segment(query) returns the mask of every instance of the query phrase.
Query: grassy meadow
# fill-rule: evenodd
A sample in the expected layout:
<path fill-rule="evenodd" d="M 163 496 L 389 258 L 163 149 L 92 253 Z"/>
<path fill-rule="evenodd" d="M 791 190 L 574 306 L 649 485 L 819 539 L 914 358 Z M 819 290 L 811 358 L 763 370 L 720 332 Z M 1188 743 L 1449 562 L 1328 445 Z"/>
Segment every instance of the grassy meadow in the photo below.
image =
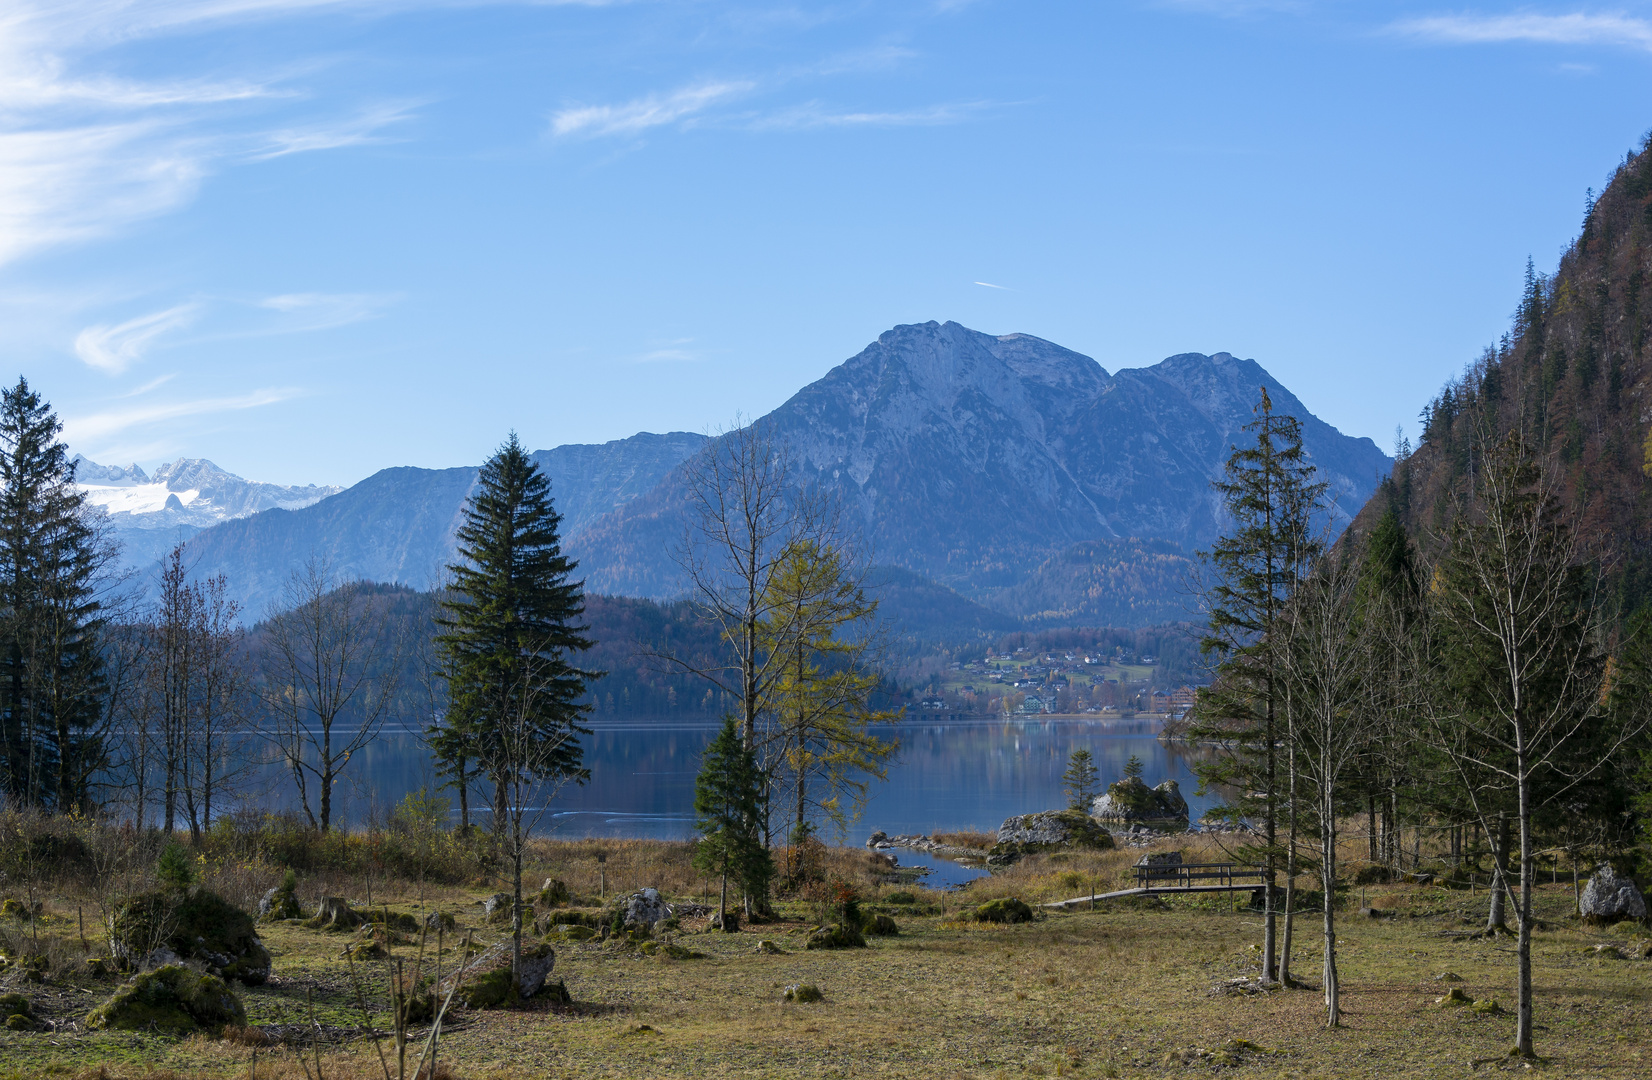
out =
<path fill-rule="evenodd" d="M 1228 981 L 1259 973 L 1260 916 L 1226 896 L 1112 901 L 1007 927 L 968 921 L 974 905 L 1005 895 L 1035 903 L 1125 886 L 1138 851 L 1036 855 L 961 892 L 941 893 L 889 879 L 887 863 L 863 849 L 827 850 L 818 883 L 778 902 L 778 920 L 723 934 L 692 917 L 669 936 L 704 958 L 674 959 L 615 941 L 559 942 L 553 979 L 565 980 L 573 1005 L 530 1002 L 517 1010 L 453 1012 L 439 1046 L 437 1078 L 669 1077 L 1103 1077 L 1220 1074 L 1275 1077 L 1431 1077 L 1526 1069 L 1504 1057 L 1513 1033 L 1513 941 L 1476 935 L 1488 905 L 1485 890 L 1408 884 L 1351 886 L 1339 930 L 1347 1023 L 1338 1031 L 1322 1029 L 1317 913 L 1298 920 L 1293 969 L 1303 988 L 1233 993 Z M 0 1080 L 53 1076 L 89 1078 L 367 1078 L 397 1075 L 393 1044 L 362 1036 L 363 1025 L 389 1030 L 386 992 L 395 963 L 436 962 L 435 934 L 393 946 L 390 958 L 354 962 L 345 955 L 354 937 L 279 921 L 259 928 L 275 959 L 269 983 L 240 989 L 249 1025 L 217 1037 L 86 1031 L 79 1022 L 119 981 L 89 972 L 85 958 L 104 956 L 97 880 L 35 882 L 41 915 L 0 922 L 0 954 L 47 956 L 44 982 L 27 982 L 17 962 L 0 974 L 0 992 L 26 992 L 50 1030 L 0 1032 Z M 1652 932 L 1634 924 L 1592 929 L 1573 920 L 1570 882 L 1544 885 L 1536 953 L 1540 1070 L 1559 1076 L 1652 1076 L 1652 960 L 1642 958 Z M 715 902 L 715 887 L 690 867 L 686 845 L 637 841 L 539 844 L 532 883 L 554 876 L 570 886 L 576 911 L 650 884 L 675 899 Z M 484 948 L 508 932 L 484 921 L 479 901 L 502 887 L 497 876 L 450 883 L 340 871 L 299 877 L 305 907 L 330 894 L 408 914 L 453 913 L 460 929 L 443 935 L 441 961 L 450 971 L 466 934 Z M 803 951 L 802 931 L 825 913 L 825 883 L 853 883 L 867 909 L 892 915 L 901 931 L 858 950 Z M 202 885 L 251 906 L 280 873 L 253 863 L 203 859 Z M 816 984 L 825 1000 L 805 1005 L 782 1001 L 786 986 Z M 1455 986 L 1479 1005 L 1436 1005 Z M 1180 840 L 1188 859 L 1220 857 Z M 780 954 L 759 952 L 760 940 L 774 941 Z"/>

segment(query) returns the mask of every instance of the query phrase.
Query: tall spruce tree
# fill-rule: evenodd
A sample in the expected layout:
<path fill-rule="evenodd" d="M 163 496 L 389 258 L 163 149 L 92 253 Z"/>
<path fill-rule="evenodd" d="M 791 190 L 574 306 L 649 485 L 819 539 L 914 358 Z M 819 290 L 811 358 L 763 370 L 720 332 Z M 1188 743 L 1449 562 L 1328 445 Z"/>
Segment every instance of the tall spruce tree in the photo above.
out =
<path fill-rule="evenodd" d="M 584 780 L 579 720 L 589 707 L 580 703 L 589 681 L 603 674 L 574 667 L 571 658 L 594 644 L 585 636 L 583 582 L 570 580 L 577 564 L 563 553 L 559 533 L 561 518 L 553 506 L 549 482 L 513 434 L 483 467 L 457 536 L 460 562 L 448 568 L 453 578 L 437 619 L 450 690 L 447 714 L 431 733 L 432 744 L 449 777 L 463 792 L 468 770 L 481 764 L 493 786 L 494 830 L 502 830 L 508 817 L 507 795 L 517 784 L 511 755 L 500 752 L 501 725 L 528 726 L 545 752 L 530 754 L 535 774 L 546 781 Z M 536 740 L 518 737 L 515 742 L 526 750 Z"/>
<path fill-rule="evenodd" d="M 92 777 L 107 757 L 100 732 L 104 686 L 100 641 L 104 618 L 94 582 L 109 554 L 88 519 L 66 446 L 56 438 L 62 427 L 49 405 L 21 377 L 15 387 L 0 391 L 0 752 L 4 753 L 3 794 L 17 802 L 66 810 L 87 807 Z"/>
<path fill-rule="evenodd" d="M 1210 577 L 1204 595 L 1209 625 L 1200 650 L 1217 661 L 1215 681 L 1200 692 L 1193 712 L 1193 737 L 1212 741 L 1223 749 L 1216 761 L 1199 768 L 1202 790 L 1217 784 L 1244 793 L 1230 809 L 1234 817 L 1261 818 L 1261 843 L 1242 850 L 1265 865 L 1263 975 L 1270 980 L 1278 978 L 1276 879 L 1282 855 L 1278 834 L 1281 805 L 1281 766 L 1289 763 L 1281 747 L 1284 731 L 1280 626 L 1287 602 L 1322 549 L 1313 527 L 1327 485 L 1317 481 L 1303 453 L 1300 421 L 1274 411 L 1267 390 L 1262 387 L 1254 421 L 1245 427 L 1255 442 L 1233 449 L 1221 480 L 1213 482 L 1232 521 L 1228 529 L 1202 557 Z"/>

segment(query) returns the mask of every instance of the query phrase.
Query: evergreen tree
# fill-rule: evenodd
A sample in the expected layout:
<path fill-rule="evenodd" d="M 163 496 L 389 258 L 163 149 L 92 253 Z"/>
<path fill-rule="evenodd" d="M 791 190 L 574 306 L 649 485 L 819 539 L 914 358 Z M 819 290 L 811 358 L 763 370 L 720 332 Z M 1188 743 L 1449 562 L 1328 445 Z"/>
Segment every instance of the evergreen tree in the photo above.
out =
<path fill-rule="evenodd" d="M 578 720 L 590 707 L 580 703 L 589 682 L 603 673 L 580 670 L 570 660 L 594 644 L 585 636 L 583 582 L 570 580 L 577 564 L 562 552 L 559 533 L 561 517 L 554 508 L 547 479 L 513 434 L 482 468 L 476 493 L 467 501 L 457 539 L 461 562 L 449 567 L 453 582 L 437 619 L 450 689 L 447 715 L 430 736 L 450 781 L 464 798 L 470 771 L 481 763 L 493 785 L 494 830 L 502 830 L 508 816 L 507 795 L 516 778 L 499 747 L 501 724 L 528 725 L 547 752 L 533 757 L 540 780 L 585 780 Z"/>
<path fill-rule="evenodd" d="M 720 876 L 719 925 L 730 930 L 728 914 L 728 884 L 731 877 L 748 886 L 755 881 L 766 882 L 772 874 L 772 860 L 759 832 L 764 778 L 753 753 L 744 743 L 734 718 L 730 715 L 704 754 L 702 767 L 696 779 L 695 796 L 696 828 L 700 837 L 693 859 L 695 868 Z"/>
<path fill-rule="evenodd" d="M 0 392 L 0 751 L 5 755 L 0 783 L 7 798 L 23 803 L 69 809 L 87 807 L 92 776 L 104 764 L 106 752 L 100 732 L 104 686 L 100 640 L 105 621 L 94 583 L 109 554 L 89 520 L 65 445 L 56 438 L 62 427 L 48 405 L 21 377 L 15 387 Z"/>
<path fill-rule="evenodd" d="M 1062 777 L 1071 809 L 1086 810 L 1095 796 L 1098 775 L 1091 752 L 1082 748 L 1074 751 L 1070 756 L 1068 766 Z M 1138 760 L 1132 756 L 1132 763 Z"/>
<path fill-rule="evenodd" d="M 1286 602 L 1323 548 L 1314 535 L 1314 515 L 1320 508 L 1326 484 L 1314 481 L 1315 469 L 1304 458 L 1299 420 L 1274 412 L 1266 388 L 1262 389 L 1255 420 L 1244 429 L 1254 434 L 1254 445 L 1236 447 L 1226 464 L 1224 478 L 1213 483 L 1232 521 L 1228 531 L 1202 557 L 1213 578 L 1204 595 L 1210 624 L 1200 649 L 1218 661 L 1214 683 L 1200 693 L 1193 712 L 1193 737 L 1212 741 L 1224 750 L 1216 762 L 1200 767 L 1201 791 L 1218 784 L 1244 793 L 1229 810 L 1233 817 L 1261 817 L 1261 844 L 1244 849 L 1246 856 L 1265 864 L 1263 974 L 1269 981 L 1277 977 L 1275 881 L 1282 853 L 1278 833 L 1281 798 L 1281 745 L 1286 733 L 1280 689 L 1279 629 Z"/>

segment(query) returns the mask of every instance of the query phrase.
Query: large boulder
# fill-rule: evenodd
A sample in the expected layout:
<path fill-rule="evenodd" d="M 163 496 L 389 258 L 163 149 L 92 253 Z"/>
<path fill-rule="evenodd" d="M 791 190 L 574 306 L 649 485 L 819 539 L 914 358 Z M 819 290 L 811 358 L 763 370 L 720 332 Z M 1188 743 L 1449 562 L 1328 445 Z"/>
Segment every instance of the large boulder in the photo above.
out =
<path fill-rule="evenodd" d="M 530 998 L 538 994 L 544 987 L 547 979 L 555 964 L 555 952 L 549 945 L 542 944 L 532 946 L 524 945 L 519 976 L 519 993 L 522 998 Z"/>
<path fill-rule="evenodd" d="M 1151 822 L 1186 825 L 1189 815 L 1189 807 L 1175 780 L 1167 780 L 1150 789 L 1139 777 L 1128 777 L 1109 786 L 1108 790 L 1092 802 L 1091 815 L 1100 820 L 1114 822 Z"/>
<path fill-rule="evenodd" d="M 513 895 L 501 892 L 496 894 L 481 902 L 484 912 L 484 922 L 491 924 L 507 922 L 511 920 L 514 907 L 514 900 Z"/>
<path fill-rule="evenodd" d="M 1618 875 L 1610 864 L 1601 863 L 1589 879 L 1581 893 L 1579 901 L 1580 914 L 1586 919 L 1597 922 L 1615 922 L 1627 919 L 1643 919 L 1647 917 L 1647 906 L 1644 898 L 1632 880 Z"/>
<path fill-rule="evenodd" d="M 996 864 L 1011 862 L 1024 855 L 1044 850 L 1073 847 L 1106 850 L 1115 847 L 1111 834 L 1083 811 L 1070 809 L 1015 816 L 1005 820 L 998 833 L 997 842 L 988 854 L 988 862 Z"/>
<path fill-rule="evenodd" d="M 201 1030 L 218 1031 L 227 1025 L 245 1025 L 246 1017 L 242 1004 L 223 979 L 175 964 L 138 974 L 124 984 L 104 1003 L 87 1015 L 86 1028 L 142 1031 L 155 1030 L 182 1035 Z"/>
<path fill-rule="evenodd" d="M 628 930 L 651 930 L 659 923 L 669 919 L 672 913 L 670 907 L 663 901 L 657 889 L 645 888 L 626 897 L 622 903 L 624 928 Z"/>
<path fill-rule="evenodd" d="M 270 974 L 271 956 L 258 936 L 252 916 L 210 891 L 196 889 L 186 892 L 163 890 L 131 896 L 116 906 L 109 918 L 109 938 L 112 955 L 128 967 L 156 968 L 165 966 L 175 959 L 197 962 L 215 975 L 253 985 L 263 984 Z"/>

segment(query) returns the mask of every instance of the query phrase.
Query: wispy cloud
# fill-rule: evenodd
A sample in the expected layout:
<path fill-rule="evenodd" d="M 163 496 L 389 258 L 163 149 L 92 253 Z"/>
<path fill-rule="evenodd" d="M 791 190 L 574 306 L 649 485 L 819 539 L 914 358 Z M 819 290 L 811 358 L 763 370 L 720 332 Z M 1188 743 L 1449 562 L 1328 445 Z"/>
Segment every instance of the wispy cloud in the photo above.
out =
<path fill-rule="evenodd" d="M 376 317 L 401 298 L 395 294 L 373 293 L 294 293 L 268 297 L 258 302 L 258 306 L 290 317 L 289 321 L 279 328 L 279 332 L 292 332 L 320 330 L 362 321 Z"/>
<path fill-rule="evenodd" d="M 835 127 L 896 127 L 944 125 L 962 122 L 993 104 L 989 101 L 934 105 L 916 109 L 885 111 L 856 111 L 834 110 L 817 103 L 809 103 L 753 117 L 748 125 L 754 130 L 800 130 Z"/>
<path fill-rule="evenodd" d="M 288 389 L 263 389 L 239 396 L 196 399 L 129 407 L 64 419 L 64 441 L 78 445 L 91 443 L 139 427 L 177 420 L 186 417 L 241 411 L 280 403 L 298 396 L 299 390 Z"/>
<path fill-rule="evenodd" d="M 85 328 L 77 336 L 74 343 L 75 353 L 88 365 L 112 375 L 119 375 L 140 358 L 161 334 L 189 325 L 198 313 L 198 304 L 189 303 L 135 318 L 116 325 L 96 325 Z"/>
<path fill-rule="evenodd" d="M 1387 27 L 1391 33 L 1428 42 L 1466 44 L 1489 44 L 1519 42 L 1568 45 L 1609 45 L 1652 51 L 1652 22 L 1622 13 L 1576 13 L 1556 15 L 1530 13 L 1485 15 L 1472 13 L 1431 16 L 1398 21 Z"/>
<path fill-rule="evenodd" d="M 331 123 L 323 122 L 311 126 L 273 131 L 261 136 L 267 145 L 253 152 L 253 159 L 263 160 L 299 153 L 334 149 L 390 141 L 383 133 L 384 129 L 411 117 L 414 106 L 410 104 L 380 106 L 367 110 L 354 117 Z"/>
<path fill-rule="evenodd" d="M 135 79 L 110 74 L 102 50 L 146 37 L 246 19 L 287 17 L 328 8 L 379 10 L 432 5 L 439 0 L 103 0 L 0 0 L 0 265 L 46 248 L 102 237 L 139 221 L 175 210 L 192 199 L 206 176 L 228 165 L 380 141 L 385 127 L 406 119 L 412 105 L 375 106 L 339 118 L 323 107 L 305 122 L 274 125 L 267 119 L 269 103 L 278 99 L 301 100 L 305 95 L 274 77 Z M 261 112 L 247 112 L 248 103 L 259 103 Z"/>
<path fill-rule="evenodd" d="M 974 284 L 991 289 L 1006 291 L 1016 291 L 1007 287 L 982 281 L 975 281 Z"/>
<path fill-rule="evenodd" d="M 653 127 L 671 124 L 688 119 L 712 106 L 751 91 L 756 85 L 748 81 L 700 82 L 663 95 L 651 95 L 618 105 L 574 106 L 557 111 L 551 117 L 551 134 L 562 137 L 574 135 L 599 136 L 637 133 Z"/>

